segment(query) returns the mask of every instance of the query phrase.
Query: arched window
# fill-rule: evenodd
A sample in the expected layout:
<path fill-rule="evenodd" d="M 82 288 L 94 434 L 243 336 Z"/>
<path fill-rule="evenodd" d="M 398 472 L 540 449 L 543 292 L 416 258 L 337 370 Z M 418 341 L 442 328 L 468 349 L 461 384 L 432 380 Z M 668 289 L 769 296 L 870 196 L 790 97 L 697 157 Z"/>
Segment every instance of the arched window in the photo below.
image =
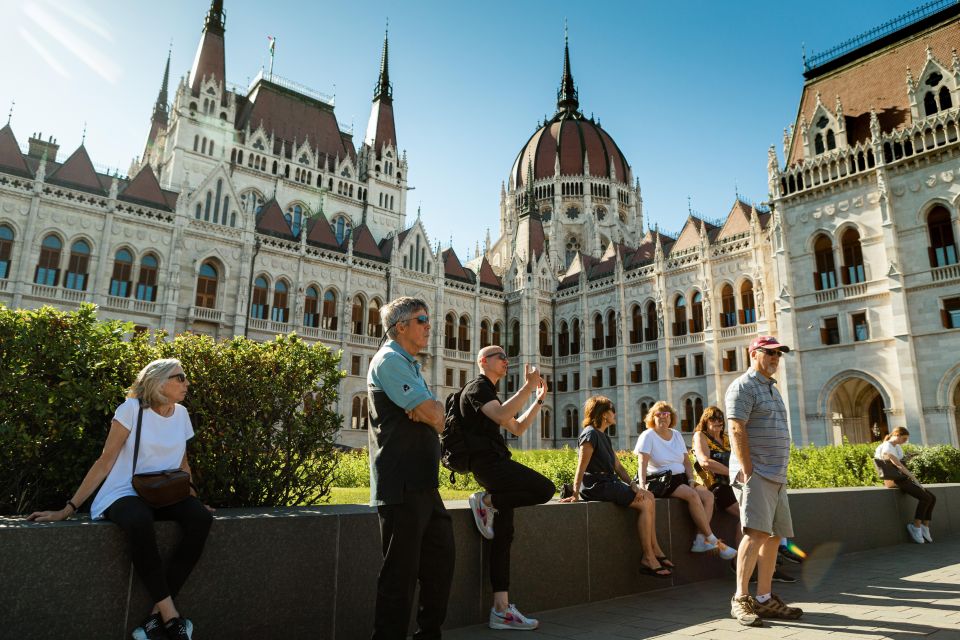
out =
<path fill-rule="evenodd" d="M 367 314 L 367 336 L 378 338 L 382 337 L 383 331 L 380 316 L 380 311 L 381 303 L 379 299 L 373 298 L 370 303 Z"/>
<path fill-rule="evenodd" d="M 471 348 L 469 337 L 469 325 L 467 315 L 462 315 L 459 320 L 457 338 L 457 349 L 462 352 L 470 352 Z"/>
<path fill-rule="evenodd" d="M 581 353 L 581 324 L 579 319 L 575 318 L 572 323 L 573 328 L 570 345 L 570 351 L 571 355 L 575 355 Z"/>
<path fill-rule="evenodd" d="M 694 401 L 694 419 L 691 424 L 691 428 L 695 427 L 699 422 L 704 410 L 703 406 L 703 402 L 700 397 L 696 397 Z"/>
<path fill-rule="evenodd" d="M 638 435 L 646 429 L 645 418 L 648 412 L 650 405 L 648 402 L 641 402 L 639 405 L 639 413 L 636 426 L 636 434 Z"/>
<path fill-rule="evenodd" d="M 510 325 L 510 330 L 508 352 L 508 357 L 515 357 L 519 355 L 521 346 L 520 343 L 520 324 L 518 320 L 513 320 Z"/>
<path fill-rule="evenodd" d="M 135 296 L 137 300 L 149 302 L 155 302 L 157 298 L 158 266 L 158 259 L 153 254 L 145 254 L 141 260 Z"/>
<path fill-rule="evenodd" d="M 746 279 L 742 284 L 740 289 L 741 303 L 741 308 L 740 312 L 741 322 L 747 324 L 756 322 L 757 315 L 752 281 Z"/>
<path fill-rule="evenodd" d="M 691 398 L 686 398 L 684 405 L 684 416 L 681 422 L 681 431 L 686 432 L 692 431 L 694 424 L 695 426 L 694 415 L 694 404 Z"/>
<path fill-rule="evenodd" d="M 351 227 L 350 222 L 343 216 L 339 216 L 332 224 L 333 230 L 338 244 L 342 244 L 350 235 Z"/>
<path fill-rule="evenodd" d="M 486 320 L 481 321 L 480 334 L 480 347 L 482 348 L 491 345 L 490 338 L 490 333 L 489 322 Z"/>
<path fill-rule="evenodd" d="M 603 336 L 604 332 L 603 319 L 599 313 L 594 316 L 593 321 L 592 351 L 600 350 L 603 348 L 604 340 Z"/>
<path fill-rule="evenodd" d="M 56 236 L 51 234 L 45 237 L 41 244 L 41 249 L 35 273 L 34 283 L 49 286 L 56 286 L 59 281 L 59 268 L 62 246 L 61 240 Z"/>
<path fill-rule="evenodd" d="M 218 272 L 211 262 L 206 262 L 201 266 L 197 280 L 197 290 L 195 302 L 195 306 L 206 308 L 215 309 L 217 304 Z"/>
<path fill-rule="evenodd" d="M 12 248 L 14 239 L 14 234 L 12 229 L 5 225 L 0 225 L 0 279 L 6 279 L 10 277 Z"/>
<path fill-rule="evenodd" d="M 269 310 L 268 299 L 268 281 L 262 276 L 258 276 L 255 280 L 253 285 L 252 298 L 250 310 L 250 317 L 254 319 L 267 320 Z"/>
<path fill-rule="evenodd" d="M 636 344 L 642 341 L 642 315 L 640 307 L 638 304 L 634 304 L 631 308 L 631 329 L 629 335 L 629 340 L 630 344 Z"/>
<path fill-rule="evenodd" d="M 493 332 L 491 340 L 492 345 L 503 346 L 503 334 L 502 323 L 498 321 L 494 323 Z"/>
<path fill-rule="evenodd" d="M 283 323 L 287 323 L 289 319 L 288 286 L 284 280 L 277 280 L 274 290 L 274 303 L 271 312 L 271 318 L 274 322 Z"/>
<path fill-rule="evenodd" d="M 691 333 L 701 333 L 704 329 L 703 302 L 702 292 L 696 291 L 692 298 L 691 312 L 690 327 Z"/>
<path fill-rule="evenodd" d="M 80 290 L 85 291 L 87 286 L 90 254 L 90 247 L 86 241 L 78 240 L 72 244 L 64 285 L 67 289 Z"/>
<path fill-rule="evenodd" d="M 351 333 L 355 335 L 364 335 L 365 301 L 363 297 L 357 294 L 353 299 L 351 310 Z"/>
<path fill-rule="evenodd" d="M 938 92 L 938 96 L 941 110 L 947 110 L 952 108 L 952 100 L 951 95 L 949 90 L 946 86 L 942 86 Z"/>
<path fill-rule="evenodd" d="M 950 213 L 944 206 L 936 206 L 930 212 L 927 219 L 927 224 L 930 242 L 928 249 L 930 263 L 931 267 L 941 267 L 957 263 L 957 252 Z"/>
<path fill-rule="evenodd" d="M 444 319 L 444 345 L 445 349 L 456 350 L 456 337 L 455 332 L 456 318 L 453 313 L 448 313 Z"/>
<path fill-rule="evenodd" d="M 726 328 L 735 326 L 737 322 L 735 300 L 734 291 L 732 285 L 728 283 L 721 288 L 721 303 L 720 324 L 721 328 Z"/>
<path fill-rule="evenodd" d="M 304 314 L 303 323 L 305 327 L 315 328 L 319 327 L 320 322 L 319 305 L 319 292 L 316 287 L 311 286 L 307 288 L 305 295 Z"/>
<path fill-rule="evenodd" d="M 129 251 L 125 249 L 120 249 L 115 254 L 113 271 L 110 284 L 109 295 L 117 297 L 125 298 L 130 295 L 132 288 L 132 278 L 133 258 Z"/>
<path fill-rule="evenodd" d="M 831 239 L 823 233 L 815 239 L 814 248 L 816 271 L 814 275 L 815 286 L 816 290 L 822 290 L 835 288 L 837 286 L 834 257 L 832 243 Z"/>
<path fill-rule="evenodd" d="M 646 341 L 650 341 L 657 340 L 659 336 L 659 325 L 656 308 L 656 303 L 652 300 L 647 303 L 645 314 L 646 318 L 645 325 L 645 331 L 644 336 Z"/>
<path fill-rule="evenodd" d="M 844 284 L 853 284 L 865 282 L 865 274 L 861 243 L 859 233 L 856 229 L 850 228 L 844 232 L 841 238 L 841 245 L 843 260 L 843 265 L 841 273 L 841 279 Z"/>
<path fill-rule="evenodd" d="M 607 312 L 606 329 L 606 337 L 605 344 L 606 348 L 617 347 L 617 335 L 616 316 L 615 311 L 611 310 Z"/>
<path fill-rule="evenodd" d="M 285 217 L 286 220 L 291 229 L 292 234 L 296 237 L 298 237 L 303 226 L 304 214 L 304 209 L 302 205 L 298 204 L 293 204 L 288 207 Z"/>
<path fill-rule="evenodd" d="M 552 431 L 551 412 L 545 409 L 541 412 L 540 423 L 540 435 L 541 439 L 550 439 Z"/>
<path fill-rule="evenodd" d="M 815 154 L 819 154 L 823 153 L 825 149 L 824 146 L 824 142 L 823 137 L 821 133 L 817 133 L 815 137 L 814 143 L 815 149 Z"/>
<path fill-rule="evenodd" d="M 563 357 L 569 355 L 570 351 L 570 338 L 568 326 L 566 321 L 561 321 L 558 334 L 558 356 Z"/>
<path fill-rule="evenodd" d="M 938 110 L 936 95 L 934 91 L 927 91 L 924 97 L 924 107 L 925 115 L 928 116 L 935 114 Z"/>
<path fill-rule="evenodd" d="M 550 335 L 549 328 L 546 321 L 540 321 L 538 328 L 538 336 L 539 352 L 541 356 L 550 357 L 553 355 L 552 345 L 550 339 Z"/>
<path fill-rule="evenodd" d="M 368 429 L 369 425 L 369 410 L 366 396 L 355 396 L 352 402 L 351 425 L 351 429 Z"/>
<path fill-rule="evenodd" d="M 565 419 L 563 428 L 561 432 L 561 437 L 566 438 L 574 438 L 578 432 L 579 422 L 578 413 L 578 409 L 574 407 L 570 407 L 565 410 Z"/>
<path fill-rule="evenodd" d="M 832 129 L 828 129 L 826 133 L 826 144 L 827 150 L 831 150 L 836 148 L 836 142 L 835 135 Z"/>
<path fill-rule="evenodd" d="M 327 290 L 324 294 L 323 300 L 322 319 L 322 325 L 324 329 L 331 330 L 336 330 L 338 326 L 337 317 L 337 298 L 336 293 L 332 290 Z"/>
<path fill-rule="evenodd" d="M 673 336 L 681 336 L 686 335 L 688 329 L 687 322 L 686 304 L 683 295 L 678 295 L 674 304 L 674 316 L 675 320 L 673 324 Z"/>

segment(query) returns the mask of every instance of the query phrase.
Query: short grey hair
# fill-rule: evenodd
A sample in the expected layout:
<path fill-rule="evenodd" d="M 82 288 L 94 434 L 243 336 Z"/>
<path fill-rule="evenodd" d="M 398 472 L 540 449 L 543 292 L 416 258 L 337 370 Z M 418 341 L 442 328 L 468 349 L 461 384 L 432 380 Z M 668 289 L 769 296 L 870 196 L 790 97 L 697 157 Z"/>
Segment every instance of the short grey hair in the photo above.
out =
<path fill-rule="evenodd" d="M 407 296 L 394 299 L 380 309 L 381 323 L 387 336 L 392 339 L 396 339 L 397 333 L 396 325 L 400 322 L 408 319 L 413 312 L 419 309 L 428 310 L 428 305 L 423 299 Z"/>
<path fill-rule="evenodd" d="M 161 393 L 161 389 L 170 377 L 175 369 L 182 368 L 180 361 L 174 358 L 155 360 L 146 365 L 138 374 L 134 382 L 129 389 L 127 394 L 127 398 L 140 398 L 141 404 L 148 408 L 168 403 L 169 399 Z"/>

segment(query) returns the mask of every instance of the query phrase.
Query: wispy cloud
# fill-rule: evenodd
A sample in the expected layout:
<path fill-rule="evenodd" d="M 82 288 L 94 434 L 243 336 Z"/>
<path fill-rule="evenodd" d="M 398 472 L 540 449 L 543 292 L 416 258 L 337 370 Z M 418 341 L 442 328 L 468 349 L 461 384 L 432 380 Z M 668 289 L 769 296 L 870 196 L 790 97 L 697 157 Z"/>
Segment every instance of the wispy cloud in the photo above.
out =
<path fill-rule="evenodd" d="M 24 6 L 24 14 L 49 36 L 68 50 L 78 59 L 109 83 L 116 84 L 121 74 L 122 70 L 119 65 L 82 38 L 67 25 L 62 22 L 57 14 L 40 5 L 31 2 Z"/>
<path fill-rule="evenodd" d="M 56 10 L 70 17 L 77 23 L 98 35 L 109 42 L 114 42 L 113 36 L 104 23 L 96 19 L 96 16 L 91 14 L 91 9 L 83 4 L 73 1 L 69 2 L 65 2 L 61 0 L 48 0 L 51 4 L 55 6 Z M 88 13 L 78 10 L 78 3 L 80 8 Z"/>
<path fill-rule="evenodd" d="M 69 74 L 52 53 L 40 42 L 24 27 L 20 26 L 18 29 L 20 35 L 29 46 L 33 48 L 38 55 L 57 73 L 64 77 L 69 77 Z"/>

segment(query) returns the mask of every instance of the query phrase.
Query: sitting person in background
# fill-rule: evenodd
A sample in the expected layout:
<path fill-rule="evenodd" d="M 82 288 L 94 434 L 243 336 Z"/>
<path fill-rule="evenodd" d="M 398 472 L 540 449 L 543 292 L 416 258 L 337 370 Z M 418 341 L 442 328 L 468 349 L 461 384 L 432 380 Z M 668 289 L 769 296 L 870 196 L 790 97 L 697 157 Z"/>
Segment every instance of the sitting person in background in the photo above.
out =
<path fill-rule="evenodd" d="M 608 501 L 623 507 L 628 507 L 638 512 L 637 526 L 642 555 L 640 572 L 660 577 L 670 577 L 673 564 L 667 558 L 656 540 L 655 517 L 656 506 L 654 497 L 632 480 L 616 456 L 606 430 L 616 422 L 616 413 L 612 402 L 605 396 L 592 396 L 585 402 L 583 428 L 578 440 L 579 454 L 572 496 L 561 499 L 561 503 L 577 501 L 581 495 L 585 500 Z"/>
<path fill-rule="evenodd" d="M 725 420 L 722 410 L 715 406 L 710 406 L 703 413 L 694 431 L 692 443 L 692 449 L 696 460 L 694 464 L 695 477 L 698 485 L 706 488 L 714 495 L 715 509 L 725 511 L 737 518 L 737 527 L 736 544 L 738 545 L 743 532 L 739 522 L 739 507 L 730 484 L 728 464 L 731 450 L 728 436 L 725 432 Z"/>
<path fill-rule="evenodd" d="M 728 546 L 716 538 L 710 526 L 710 518 L 713 512 L 714 500 L 713 494 L 704 486 L 697 486 L 687 449 L 680 432 L 672 428 L 677 424 L 677 414 L 669 403 L 660 400 L 651 407 L 645 419 L 648 428 L 638 438 L 634 451 L 639 457 L 638 476 L 641 484 L 651 490 L 651 480 L 662 486 L 653 494 L 663 498 L 671 497 L 687 502 L 690 514 L 698 531 L 691 548 L 691 552 L 700 553 L 717 550 L 723 559 L 733 559 L 736 555 L 736 549 Z"/>
<path fill-rule="evenodd" d="M 936 498 L 933 493 L 923 487 L 902 461 L 904 456 L 902 445 L 909 440 L 909 431 L 904 427 L 896 427 L 877 448 L 874 457 L 882 463 L 886 463 L 885 468 L 889 470 L 884 476 L 884 485 L 889 488 L 898 487 L 906 493 L 918 499 L 918 503 L 915 513 L 914 521 L 906 525 L 909 533 L 914 542 L 920 544 L 933 542 L 929 527 L 933 509 L 936 502 Z M 898 470 L 900 475 L 891 479 L 886 476 L 895 475 Z"/>

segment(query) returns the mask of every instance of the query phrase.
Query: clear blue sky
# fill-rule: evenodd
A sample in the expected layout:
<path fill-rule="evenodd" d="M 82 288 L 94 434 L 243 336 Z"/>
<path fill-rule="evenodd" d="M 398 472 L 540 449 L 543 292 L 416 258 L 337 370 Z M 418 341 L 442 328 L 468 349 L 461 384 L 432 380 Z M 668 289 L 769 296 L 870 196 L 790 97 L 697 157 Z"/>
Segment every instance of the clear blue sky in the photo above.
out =
<path fill-rule="evenodd" d="M 544 116 L 552 116 L 561 73 L 564 18 L 569 22 L 572 67 L 583 111 L 595 114 L 624 152 L 641 184 L 648 223 L 678 232 L 686 216 L 688 195 L 694 210 L 709 219 L 726 216 L 737 188 L 742 196 L 758 202 L 766 198 L 766 149 L 774 143 L 780 153 L 783 128 L 794 120 L 802 85 L 801 50 L 822 51 L 917 6 L 917 2 L 882 0 L 836 3 L 811 13 L 794 4 L 774 2 L 532 2 L 314 2 L 226 0 L 226 71 L 230 82 L 244 84 L 267 62 L 267 35 L 278 37 L 275 73 L 335 96 L 338 121 L 355 124 L 355 140 L 363 136 L 377 74 L 385 21 L 390 19 L 390 58 L 399 143 L 410 161 L 409 222 L 419 206 L 433 242 L 452 243 L 463 260 L 490 227 L 494 239 L 498 233 L 499 193 L 516 154 Z M 87 147 L 96 163 L 125 169 L 142 150 L 169 43 L 173 41 L 172 84 L 189 71 L 209 2 L 177 0 L 163 3 L 113 0 L 0 0 L 5 32 L 0 44 L 5 69 L 0 99 L 3 115 L 16 100 L 12 123 L 21 145 L 36 130 L 60 139 L 62 158 L 79 144 L 85 122 Z"/>

